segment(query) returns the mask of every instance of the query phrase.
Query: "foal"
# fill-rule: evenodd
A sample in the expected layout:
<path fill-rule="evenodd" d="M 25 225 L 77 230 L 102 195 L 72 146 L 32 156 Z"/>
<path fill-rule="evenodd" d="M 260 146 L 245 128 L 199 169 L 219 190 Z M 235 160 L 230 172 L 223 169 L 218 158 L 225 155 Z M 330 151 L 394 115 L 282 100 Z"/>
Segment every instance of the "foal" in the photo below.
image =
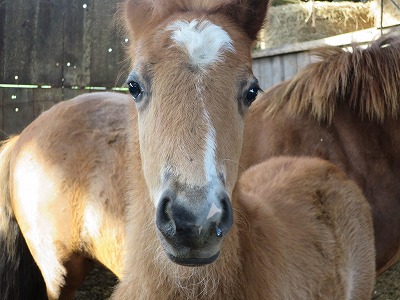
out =
<path fill-rule="evenodd" d="M 31 272 L 43 276 L 46 292 L 50 299 L 71 299 L 75 290 L 83 280 L 92 260 L 98 260 L 121 278 L 116 294 L 130 299 L 129 287 L 139 284 L 141 288 L 153 284 L 140 277 L 140 270 L 144 269 L 162 274 L 165 267 L 153 260 L 142 260 L 143 254 L 157 255 L 177 264 L 188 266 L 208 265 L 217 260 L 224 265 L 230 261 L 230 247 L 223 248 L 225 239 L 232 226 L 233 218 L 231 196 L 237 177 L 242 141 L 244 114 L 257 95 L 259 88 L 251 69 L 251 47 L 265 18 L 268 2 L 263 0 L 200 0 L 196 1 L 182 0 L 125 0 L 121 10 L 130 35 L 132 67 L 127 83 L 132 97 L 108 93 L 82 96 L 60 104 L 44 113 L 24 130 L 19 137 L 12 139 L 4 148 L 1 172 L 0 207 L 0 244 L 2 255 L 0 271 L 0 298 L 22 299 L 31 289 L 19 286 L 25 279 L 27 287 L 36 287 L 22 271 L 10 274 L 5 270 L 27 264 L 39 266 Z M 144 292 L 136 297 L 151 299 L 154 292 L 143 288 Z M 231 285 L 225 285 L 226 292 L 235 292 Z M 231 270 L 225 275 L 235 277 L 235 271 Z M 208 269 L 219 269 L 219 265 L 211 265 Z M 21 240 L 24 247 L 16 243 L 16 237 Z"/>

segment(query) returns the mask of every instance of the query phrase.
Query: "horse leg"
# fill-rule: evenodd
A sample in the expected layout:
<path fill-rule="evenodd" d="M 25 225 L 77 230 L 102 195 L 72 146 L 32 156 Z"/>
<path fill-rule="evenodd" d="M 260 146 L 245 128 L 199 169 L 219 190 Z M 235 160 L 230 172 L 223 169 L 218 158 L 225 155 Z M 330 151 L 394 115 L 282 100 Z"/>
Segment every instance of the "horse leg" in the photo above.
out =
<path fill-rule="evenodd" d="M 75 292 L 82 284 L 88 272 L 95 266 L 93 261 L 79 254 L 69 254 L 65 251 L 56 250 L 56 247 L 52 247 L 41 240 L 40 243 L 36 243 L 36 244 L 28 239 L 27 243 L 30 244 L 31 252 L 41 271 L 46 285 L 47 293 L 49 300 L 57 299 L 64 300 L 70 300 L 74 299 Z M 34 246 L 40 244 L 42 251 L 37 251 L 38 247 Z"/>
<path fill-rule="evenodd" d="M 64 232 L 59 228 L 64 228 L 55 220 L 62 221 L 60 215 L 58 219 L 48 216 L 44 217 L 42 212 L 42 219 L 36 218 L 29 218 L 29 216 L 24 214 L 27 210 L 16 209 L 16 216 L 22 232 L 29 249 L 35 261 L 41 272 L 46 285 L 47 293 L 49 300 L 59 299 L 62 287 L 66 284 L 67 270 L 65 264 L 73 252 L 70 248 L 71 242 L 71 237 Z M 61 224 L 69 224 L 65 228 L 73 228 L 68 221 Z M 17 201 L 14 202 L 19 204 Z"/>
<path fill-rule="evenodd" d="M 65 285 L 61 289 L 61 291 L 59 299 L 62 300 L 74 299 L 75 293 L 77 290 L 83 283 L 87 274 L 93 269 L 94 265 L 94 261 L 78 254 L 73 254 L 64 265 L 67 271 L 65 278 Z"/>
<path fill-rule="evenodd" d="M 0 299 L 7 299 L 20 300 L 24 299 L 37 300 L 42 300 L 47 299 L 46 287 L 42 275 L 31 254 L 15 219 L 11 217 L 7 219 L 7 214 L 2 212 L 0 208 L 0 223 L 3 221 L 6 222 L 7 230 L 0 225 Z"/>
<path fill-rule="evenodd" d="M 10 181 L 10 159 L 13 146 L 19 137 L 14 137 L 4 144 L 0 150 L 0 299 L 7 299 L 20 300 L 24 299 L 37 300 L 47 299 L 45 284 L 41 273 L 29 249 L 20 227 L 15 217 L 11 202 L 11 197 L 8 184 Z"/>
<path fill-rule="evenodd" d="M 42 241 L 36 243 L 36 241 L 32 242 L 28 237 L 27 243 L 34 258 L 37 264 L 40 269 L 44 279 L 46 286 L 47 294 L 49 300 L 59 299 L 60 295 L 61 289 L 65 284 L 65 278 L 67 274 L 67 271 L 63 264 L 59 254 L 56 250 L 51 241 L 47 242 Z"/>

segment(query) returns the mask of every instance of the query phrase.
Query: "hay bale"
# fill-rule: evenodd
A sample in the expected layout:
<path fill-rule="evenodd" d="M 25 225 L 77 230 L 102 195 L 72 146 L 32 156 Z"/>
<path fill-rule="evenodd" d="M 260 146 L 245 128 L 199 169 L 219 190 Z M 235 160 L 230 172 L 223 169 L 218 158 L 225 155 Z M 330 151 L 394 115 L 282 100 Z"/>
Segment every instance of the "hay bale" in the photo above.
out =
<path fill-rule="evenodd" d="M 375 17 L 371 10 L 371 3 L 337 2 L 317 2 L 309 1 L 296 4 L 290 4 L 270 7 L 265 27 L 260 33 L 257 48 L 262 49 L 300 42 L 314 40 L 373 27 L 375 26 Z"/>

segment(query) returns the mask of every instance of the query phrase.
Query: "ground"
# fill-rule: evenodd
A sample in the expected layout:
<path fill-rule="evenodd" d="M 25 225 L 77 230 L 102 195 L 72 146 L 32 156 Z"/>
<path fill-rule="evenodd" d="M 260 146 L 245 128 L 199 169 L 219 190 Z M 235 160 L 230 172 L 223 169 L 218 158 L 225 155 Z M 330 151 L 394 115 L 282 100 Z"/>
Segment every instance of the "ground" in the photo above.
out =
<path fill-rule="evenodd" d="M 375 300 L 400 300 L 400 263 L 397 264 L 380 276 L 377 281 L 372 299 Z"/>
<path fill-rule="evenodd" d="M 84 285 L 79 291 L 76 300 L 101 300 L 109 298 L 117 281 L 117 279 L 108 271 L 104 268 L 98 266 L 91 272 Z M 378 278 L 372 299 L 375 300 L 400 300 L 400 263 L 397 264 Z"/>

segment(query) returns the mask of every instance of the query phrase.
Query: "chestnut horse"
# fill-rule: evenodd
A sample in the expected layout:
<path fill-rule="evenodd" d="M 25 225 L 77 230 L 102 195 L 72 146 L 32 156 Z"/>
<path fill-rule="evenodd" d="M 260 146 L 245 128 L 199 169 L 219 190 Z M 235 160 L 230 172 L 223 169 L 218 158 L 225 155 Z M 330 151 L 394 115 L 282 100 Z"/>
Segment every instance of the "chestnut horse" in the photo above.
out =
<path fill-rule="evenodd" d="M 400 117 L 400 33 L 392 32 L 371 43 L 366 49 L 355 47 L 350 52 L 337 47 L 326 47 L 315 52 L 321 59 L 307 66 L 292 79 L 276 86 L 268 91 L 254 103 L 246 117 L 243 149 L 241 163 L 246 168 L 275 155 L 308 156 L 316 156 L 332 161 L 360 186 L 372 208 L 377 256 L 377 270 L 380 274 L 398 260 L 400 255 L 400 186 L 398 182 L 400 175 Z"/>
<path fill-rule="evenodd" d="M 127 81 L 133 101 L 128 96 L 115 94 L 87 95 L 58 105 L 43 114 L 3 147 L 1 166 L 0 239 L 1 248 L 0 299 L 17 299 L 43 295 L 45 291 L 50 299 L 71 299 L 75 290 L 81 283 L 93 259 L 102 263 L 122 280 L 115 294 L 122 294 L 127 285 L 139 284 L 141 290 L 146 291 L 146 281 L 141 279 L 140 269 L 152 270 L 158 274 L 169 269 L 172 263 L 188 266 L 206 265 L 218 260 L 211 268 L 225 273 L 226 278 L 238 276 L 230 265 L 231 252 L 220 250 L 233 222 L 231 196 L 237 179 L 243 132 L 244 114 L 257 95 L 258 83 L 251 70 L 251 48 L 266 15 L 268 0 L 247 0 L 200 1 L 126 0 L 122 7 L 122 16 L 130 33 L 132 69 Z M 143 257 L 151 254 L 170 258 L 163 266 Z M 37 277 L 21 269 L 24 265 L 33 274 L 42 273 L 45 286 L 28 281 Z M 226 285 L 226 292 L 232 293 L 236 288 Z M 144 292 L 140 298 L 155 299 Z M 129 299 L 131 295 L 119 298 Z"/>
<path fill-rule="evenodd" d="M 244 190 L 238 189 L 238 200 L 233 196 L 242 145 L 244 115 L 260 89 L 251 71 L 251 45 L 266 15 L 267 1 L 184 1 L 126 0 L 123 11 L 133 43 L 129 50 L 134 66 L 127 82 L 132 97 L 113 93 L 99 93 L 84 95 L 57 105 L 42 114 L 20 134 L 3 145 L 0 160 L 0 299 L 71 299 L 95 259 L 108 268 L 121 279 L 112 297 L 116 299 L 251 299 L 304 297 L 309 298 L 368 298 L 372 290 L 374 278 L 374 252 L 369 206 L 356 186 L 332 165 L 322 161 L 282 160 L 258 167 L 249 173 L 250 183 L 243 177 Z M 267 190 L 256 189 L 261 184 L 252 177 L 260 177 Z"/>

